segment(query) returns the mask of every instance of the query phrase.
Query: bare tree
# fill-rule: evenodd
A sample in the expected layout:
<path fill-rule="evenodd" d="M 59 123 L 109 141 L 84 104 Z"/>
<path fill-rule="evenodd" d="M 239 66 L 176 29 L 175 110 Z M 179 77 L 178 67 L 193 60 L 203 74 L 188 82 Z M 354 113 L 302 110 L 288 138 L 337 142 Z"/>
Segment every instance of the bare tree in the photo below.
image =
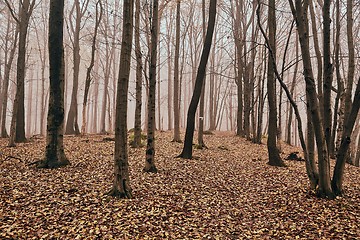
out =
<path fill-rule="evenodd" d="M 123 15 L 123 25 L 122 44 L 120 58 L 120 62 L 116 102 L 115 147 L 114 159 L 115 163 L 114 173 L 115 173 L 113 186 L 108 194 L 120 198 L 132 198 L 132 193 L 130 185 L 128 157 L 127 140 L 127 125 L 128 91 L 132 45 L 133 27 L 133 18 L 134 0 L 124 0 Z"/>
<path fill-rule="evenodd" d="M 142 55 L 140 43 L 140 16 L 139 14 L 135 14 L 135 27 L 134 25 L 135 31 L 135 37 L 134 35 L 135 40 L 135 44 L 136 66 L 136 105 L 135 110 L 134 133 L 134 139 L 132 143 L 132 147 L 140 147 L 142 146 L 141 139 L 141 119 L 142 97 L 142 78 L 143 70 Z M 135 6 L 136 10 L 135 11 L 136 13 L 140 13 L 140 0 L 135 0 Z"/>
<path fill-rule="evenodd" d="M 158 50 L 157 52 L 158 42 L 158 32 L 159 24 L 158 26 L 159 16 L 159 11 L 158 0 L 153 0 L 152 12 L 151 31 L 151 43 L 149 75 L 149 95 L 147 107 L 148 111 L 147 134 L 147 138 L 146 157 L 145 166 L 143 170 L 146 172 L 152 172 L 156 173 L 157 169 L 155 165 L 155 104 L 156 88 L 157 60 Z"/>
<path fill-rule="evenodd" d="M 102 18 L 103 10 L 101 0 L 98 0 L 96 4 L 95 24 L 94 33 L 92 40 L 92 44 L 91 57 L 90 63 L 86 73 L 85 86 L 83 101 L 82 114 L 82 128 L 81 132 L 84 134 L 86 130 L 87 121 L 86 118 L 86 111 L 88 99 L 88 97 L 91 81 L 91 72 L 94 66 L 95 60 L 96 45 L 98 29 Z"/>
<path fill-rule="evenodd" d="M 73 46 L 73 84 L 71 97 L 71 101 L 66 124 L 65 134 L 76 134 L 76 135 L 80 134 L 78 123 L 78 103 L 77 98 L 80 67 L 80 63 L 81 59 L 80 54 L 80 32 L 82 27 L 81 24 L 82 19 L 87 11 L 87 7 L 89 3 L 89 0 L 87 0 L 80 6 L 80 0 L 75 0 L 72 8 L 70 12 L 70 25 L 73 36 L 72 42 Z M 75 27 L 72 20 L 71 20 L 74 10 L 75 12 Z"/>
<path fill-rule="evenodd" d="M 2 114 L 1 123 L 1 137 L 4 138 L 8 137 L 8 134 L 6 130 L 6 117 L 8 102 L 8 94 L 10 78 L 10 74 L 12 65 L 15 55 L 16 50 L 18 43 L 19 27 L 15 27 L 12 31 L 12 18 L 10 17 L 10 13 L 9 13 L 7 25 L 5 48 L 6 49 L 4 59 L 5 60 L 4 65 L 5 63 L 4 75 L 3 79 L 4 83 L 2 89 L 2 111 L 1 116 Z M 12 38 L 12 42 L 10 41 Z"/>
<path fill-rule="evenodd" d="M 276 96 L 276 92 L 274 70 L 273 66 L 274 64 L 275 58 L 272 59 L 269 53 L 268 63 L 267 86 L 268 95 L 269 113 L 269 118 L 268 139 L 267 143 L 269 158 L 269 164 L 275 166 L 286 166 L 280 156 L 277 146 L 276 135 L 277 137 L 277 119 Z M 275 4 L 275 0 L 269 0 L 268 13 L 268 19 L 269 41 L 269 46 L 272 50 L 274 54 L 274 57 L 276 56 L 276 43 L 275 39 L 276 35 L 276 27 Z"/>
<path fill-rule="evenodd" d="M 64 0 L 50 0 L 49 27 L 49 51 L 50 73 L 50 89 L 49 106 L 47 122 L 47 133 L 45 153 L 45 159 L 37 163 L 37 168 L 56 168 L 70 164 L 69 160 L 65 157 L 63 142 L 64 112 L 64 60 L 63 37 L 63 32 Z"/>
<path fill-rule="evenodd" d="M 187 122 L 185 138 L 184 145 L 182 153 L 178 156 L 187 159 L 192 159 L 192 148 L 194 131 L 195 123 L 195 115 L 196 111 L 199 101 L 201 93 L 204 78 L 211 47 L 213 34 L 215 26 L 216 12 L 216 0 L 211 0 L 209 7 L 209 16 L 206 35 L 203 49 L 198 69 L 193 94 L 188 111 L 187 118 Z"/>
<path fill-rule="evenodd" d="M 24 98 L 24 92 L 25 90 L 24 85 L 26 69 L 26 46 L 28 29 L 29 21 L 35 5 L 35 0 L 24 0 L 22 4 L 20 4 L 20 9 L 19 20 L 14 14 L 13 16 L 18 24 L 19 32 L 19 36 L 18 55 L 17 62 L 16 93 L 14 102 L 13 107 L 13 113 L 11 123 L 10 133 L 9 146 L 15 146 L 15 142 L 26 142 L 25 131 L 25 121 Z M 12 10 L 7 0 L 5 1 L 10 8 L 11 13 Z"/>

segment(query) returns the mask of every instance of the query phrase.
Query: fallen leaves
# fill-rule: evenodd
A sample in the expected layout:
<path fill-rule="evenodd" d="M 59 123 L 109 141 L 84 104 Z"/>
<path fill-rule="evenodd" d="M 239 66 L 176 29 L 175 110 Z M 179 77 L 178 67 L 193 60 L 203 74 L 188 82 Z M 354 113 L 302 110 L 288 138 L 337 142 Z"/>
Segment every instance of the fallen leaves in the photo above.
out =
<path fill-rule="evenodd" d="M 241 138 L 225 135 L 205 135 L 205 142 L 209 149 L 193 151 L 198 160 L 186 160 L 173 157 L 181 152 L 182 144 L 171 142 L 172 136 L 170 132 L 157 133 L 156 164 L 159 170 L 159 174 L 146 174 L 141 171 L 145 160 L 145 149 L 129 149 L 130 177 L 135 199 L 119 200 L 104 195 L 111 187 L 113 176 L 113 141 L 103 141 L 104 136 L 65 137 L 65 151 L 72 165 L 56 170 L 37 169 L 26 164 L 42 158 L 44 149 L 44 139 L 37 139 L 25 144 L 20 144 L 15 148 L 2 148 L 0 163 L 0 238 L 29 239 L 133 239 L 247 239 L 303 239 L 356 238 L 360 236 L 359 224 L 360 212 L 358 201 L 360 194 L 360 170 L 347 165 L 345 175 L 345 196 L 331 201 L 317 198 L 310 194 L 307 189 L 308 183 L 304 163 L 295 161 L 287 161 L 288 168 L 278 168 L 267 165 L 267 153 L 266 146 L 253 144 Z M 284 159 L 289 153 L 299 150 L 284 145 Z M 11 159 L 3 160 L 9 155 L 20 159 Z M 1 146 L 6 146 L 6 140 L 0 140 Z"/>

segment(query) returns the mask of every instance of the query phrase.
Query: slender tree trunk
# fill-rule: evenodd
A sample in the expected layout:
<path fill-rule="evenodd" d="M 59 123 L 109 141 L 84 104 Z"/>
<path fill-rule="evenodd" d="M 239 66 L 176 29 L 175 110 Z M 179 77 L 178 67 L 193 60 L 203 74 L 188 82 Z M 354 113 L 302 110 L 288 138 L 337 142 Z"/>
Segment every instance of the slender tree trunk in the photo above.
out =
<path fill-rule="evenodd" d="M 24 85 L 26 70 L 26 43 L 29 21 L 31 15 L 35 4 L 35 0 L 33 0 L 30 4 L 30 0 L 25 0 L 20 6 L 20 13 L 18 22 L 19 32 L 19 37 L 18 56 L 17 61 L 16 92 L 15 99 L 13 105 L 13 114 L 11 122 L 9 146 L 15 146 L 15 142 L 26 142 L 25 132 L 24 93 L 25 90 Z"/>
<path fill-rule="evenodd" d="M 318 152 L 319 180 L 318 196 L 323 197 L 334 198 L 334 194 L 331 188 L 330 179 L 330 163 L 326 144 L 322 120 L 320 115 L 319 104 L 317 97 L 311 62 L 311 58 L 309 49 L 308 26 L 307 11 L 309 2 L 306 0 L 303 3 L 299 1 L 295 1 L 295 7 L 292 0 L 289 1 L 292 13 L 296 22 L 299 35 L 300 44 L 303 62 L 304 74 L 308 99 L 308 103 L 311 113 L 311 121 L 313 125 L 316 139 L 316 144 Z"/>
<path fill-rule="evenodd" d="M 13 43 L 12 45 L 9 53 L 5 53 L 5 54 L 9 54 L 8 57 L 4 57 L 7 62 L 5 62 L 4 77 L 4 82 L 2 92 L 3 99 L 2 100 L 2 109 L 1 130 L 1 137 L 3 138 L 7 138 L 8 134 L 6 130 L 6 123 L 8 96 L 9 85 L 11 68 L 15 55 L 15 53 L 18 41 L 19 28 L 17 26 L 14 35 Z M 8 32 L 10 29 L 10 18 L 9 16 L 8 23 Z M 7 36 L 10 38 L 9 34 L 11 33 L 7 32 Z"/>
<path fill-rule="evenodd" d="M 324 110 L 323 114 L 324 124 L 325 136 L 327 147 L 327 149 L 330 149 L 331 131 L 331 120 L 332 122 L 331 114 L 332 110 L 331 105 L 331 97 L 332 81 L 333 75 L 332 77 L 333 68 L 331 62 L 330 40 L 331 36 L 330 29 L 330 8 L 331 0 L 325 0 L 323 10 L 323 29 L 324 33 L 323 39 L 324 57 L 324 78 L 323 95 L 324 93 L 323 102 L 323 106 Z"/>
<path fill-rule="evenodd" d="M 140 0 L 135 0 L 135 9 L 136 7 L 135 13 L 136 11 L 135 18 L 135 36 L 134 34 L 135 41 L 135 45 L 136 67 L 136 102 L 135 111 L 134 132 L 134 139 L 132 143 L 132 147 L 140 147 L 142 146 L 141 139 L 141 119 L 142 97 L 142 71 L 143 73 L 142 54 L 140 44 Z"/>
<path fill-rule="evenodd" d="M 204 79 L 202 85 L 200 100 L 199 111 L 199 120 L 198 139 L 198 148 L 201 149 L 206 148 L 203 137 L 204 125 L 204 118 L 205 98 L 205 94 L 206 78 L 206 74 L 205 72 Z M 202 0 L 202 8 L 203 28 L 203 40 L 205 37 L 206 31 L 206 27 L 205 4 L 205 0 Z"/>
<path fill-rule="evenodd" d="M 86 112 L 88 100 L 89 91 L 91 82 L 91 73 L 94 66 L 95 61 L 96 43 L 97 36 L 98 30 L 102 16 L 103 9 L 102 5 L 101 0 L 98 0 L 96 4 L 96 8 L 95 25 L 94 34 L 92 39 L 92 43 L 91 58 L 89 66 L 87 70 L 85 82 L 85 87 L 83 100 L 82 113 L 82 131 L 81 129 L 82 134 L 85 134 L 86 130 L 87 123 Z"/>
<path fill-rule="evenodd" d="M 69 160 L 65 157 L 63 142 L 64 111 L 64 60 L 63 37 L 63 32 L 64 0 L 51 0 L 50 3 L 49 30 L 49 50 L 50 72 L 50 90 L 47 132 L 45 155 L 45 159 L 36 164 L 38 168 L 56 168 L 70 164 Z"/>
<path fill-rule="evenodd" d="M 334 171 L 332 182 L 332 189 L 336 195 L 341 195 L 343 191 L 342 186 L 345 164 L 348 150 L 351 140 L 351 134 L 359 111 L 360 105 L 360 78 L 359 78 L 357 86 L 355 93 L 354 101 L 353 103 L 345 124 L 340 147 L 337 155 L 337 159 Z"/>
<path fill-rule="evenodd" d="M 211 0 L 209 8 L 209 17 L 206 36 L 205 39 L 204 46 L 200 61 L 196 79 L 193 94 L 188 111 L 187 118 L 187 122 L 185 138 L 184 145 L 182 153 L 178 156 L 187 159 L 192 159 L 192 149 L 193 139 L 195 124 L 195 115 L 196 111 L 199 101 L 201 93 L 204 78 L 206 69 L 206 67 L 209 56 L 215 24 L 216 12 L 216 0 Z"/>
<path fill-rule="evenodd" d="M 277 142 L 276 138 L 277 134 L 277 117 L 276 96 L 275 79 L 274 74 L 273 61 L 275 61 L 275 57 L 273 60 L 269 54 L 268 63 L 267 86 L 268 93 L 269 115 L 269 119 L 268 138 L 267 145 L 269 157 L 269 165 L 276 166 L 286 166 L 280 156 L 279 151 L 277 147 Z M 269 46 L 272 50 L 274 54 L 274 58 L 276 55 L 276 48 L 275 44 L 276 44 L 275 38 L 276 34 L 276 29 L 275 4 L 275 0 L 269 0 L 269 8 L 268 12 L 269 20 L 268 19 L 269 25 Z"/>
<path fill-rule="evenodd" d="M 127 125 L 128 91 L 131 56 L 133 28 L 133 16 L 134 0 L 124 0 L 123 15 L 123 24 L 122 45 L 121 49 L 120 62 L 116 102 L 115 135 L 115 147 L 114 160 L 115 164 L 114 171 L 114 180 L 112 188 L 108 194 L 119 198 L 132 198 L 132 190 L 130 186 L 128 157 L 127 140 Z"/>
<path fill-rule="evenodd" d="M 174 67 L 174 84 L 173 88 L 174 90 L 174 97 L 173 101 L 174 109 L 174 134 L 173 141 L 176 142 L 181 142 L 180 133 L 180 107 L 179 92 L 180 88 L 179 77 L 179 68 L 180 46 L 180 13 L 181 1 L 177 0 L 176 15 L 176 27 L 175 46 Z"/>
<path fill-rule="evenodd" d="M 156 98 L 155 100 L 156 92 L 157 56 L 158 52 L 157 50 L 158 42 L 158 26 L 159 28 L 158 20 L 159 22 L 158 13 L 159 15 L 158 8 L 158 0 L 153 0 L 153 11 L 151 27 L 151 52 L 150 57 L 149 80 L 149 95 L 147 109 L 148 107 L 148 113 L 147 136 L 147 140 L 146 157 L 145 166 L 143 170 L 146 172 L 151 172 L 156 173 L 157 169 L 155 165 L 155 106 Z"/>

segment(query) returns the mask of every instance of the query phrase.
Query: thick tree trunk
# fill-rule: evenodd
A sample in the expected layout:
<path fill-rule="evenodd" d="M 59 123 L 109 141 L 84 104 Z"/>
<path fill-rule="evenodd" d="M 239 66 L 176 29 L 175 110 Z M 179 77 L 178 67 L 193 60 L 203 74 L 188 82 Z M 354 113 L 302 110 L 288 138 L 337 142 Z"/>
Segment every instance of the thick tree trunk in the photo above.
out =
<path fill-rule="evenodd" d="M 115 135 L 115 148 L 114 159 L 115 163 L 114 174 L 114 181 L 113 186 L 109 193 L 109 195 L 121 198 L 132 198 L 132 191 L 130 186 L 128 158 L 127 139 L 127 119 L 128 97 L 128 90 L 130 70 L 133 28 L 133 14 L 134 0 L 124 0 L 123 15 L 123 29 L 119 72 L 116 102 Z"/>
<path fill-rule="evenodd" d="M 216 10 L 216 0 L 211 0 L 209 8 L 209 17 L 206 36 L 205 39 L 204 46 L 200 61 L 195 83 L 193 95 L 190 104 L 188 111 L 187 118 L 187 122 L 185 138 L 184 145 L 182 153 L 178 156 L 187 159 L 192 159 L 192 149 L 193 139 L 195 124 L 195 115 L 196 111 L 199 101 L 201 93 L 204 78 L 206 70 L 206 67 L 211 47 L 213 34 L 215 26 Z"/>
<path fill-rule="evenodd" d="M 45 159 L 37 164 L 37 168 L 56 168 L 70 164 L 69 160 L 65 157 L 63 142 L 64 111 L 64 61 L 63 38 L 63 28 L 64 0 L 51 0 L 50 4 L 49 29 L 49 50 L 50 72 L 50 90 L 47 133 L 45 155 Z"/>

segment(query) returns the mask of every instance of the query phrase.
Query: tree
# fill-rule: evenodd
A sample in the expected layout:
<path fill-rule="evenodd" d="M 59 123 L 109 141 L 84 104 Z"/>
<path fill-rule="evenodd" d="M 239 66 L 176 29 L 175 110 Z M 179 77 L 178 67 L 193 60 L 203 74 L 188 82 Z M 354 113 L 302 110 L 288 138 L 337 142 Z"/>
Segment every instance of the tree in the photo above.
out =
<path fill-rule="evenodd" d="M 325 138 L 323 124 L 319 107 L 318 97 L 316 93 L 316 87 L 312 68 L 309 44 L 309 30 L 307 12 L 309 4 L 308 0 L 303 2 L 295 1 L 295 6 L 292 0 L 289 0 L 289 2 L 294 19 L 295 19 L 299 36 L 300 45 L 303 63 L 304 75 L 306 85 L 307 103 L 311 113 L 311 121 L 314 128 L 318 156 L 319 178 L 319 184 L 318 195 L 322 197 L 334 198 L 334 194 L 331 188 L 330 179 L 330 163 Z"/>
<path fill-rule="evenodd" d="M 120 198 L 132 198 L 132 193 L 130 185 L 127 142 L 127 119 L 128 97 L 128 90 L 130 69 L 133 29 L 133 16 L 134 0 L 124 0 L 123 15 L 122 48 L 121 46 L 120 61 L 116 101 L 115 135 L 115 148 L 114 161 L 115 165 L 114 172 L 115 173 L 113 186 L 108 194 Z"/>
<path fill-rule="evenodd" d="M 355 122 L 356 121 L 360 106 L 360 78 L 359 78 L 356 89 L 355 94 L 354 101 L 345 123 L 341 144 L 337 155 L 337 159 L 331 184 L 332 184 L 332 189 L 336 195 L 341 195 L 343 191 L 342 186 L 344 171 L 347 154 L 348 150 L 351 140 L 351 136 Z"/>
<path fill-rule="evenodd" d="M 26 48 L 27 36 L 29 21 L 35 5 L 35 0 L 24 0 L 22 4 L 20 4 L 20 9 L 19 20 L 14 14 L 13 16 L 18 24 L 19 32 L 19 40 L 18 51 L 17 66 L 16 89 L 16 93 L 14 102 L 13 107 L 13 113 L 11 123 L 10 133 L 9 146 L 15 146 L 15 142 L 26 142 L 25 131 L 25 120 L 24 97 L 24 92 L 25 90 L 24 85 L 26 69 Z M 8 2 L 8 0 L 5 1 L 9 7 L 12 14 L 14 13 Z"/>
<path fill-rule="evenodd" d="M 95 26 L 92 42 L 91 58 L 89 66 L 86 73 L 85 86 L 83 101 L 82 116 L 82 128 L 81 132 L 84 134 L 86 130 L 87 121 L 86 118 L 86 109 L 87 105 L 88 97 L 91 81 L 91 72 L 94 66 L 95 60 L 96 44 L 97 34 L 101 19 L 102 19 L 103 9 L 102 5 L 101 0 L 98 0 L 96 4 Z"/>
<path fill-rule="evenodd" d="M 56 168 L 70 164 L 69 160 L 65 157 L 63 142 L 64 112 L 64 59 L 63 38 L 63 34 L 64 0 L 50 0 L 49 27 L 49 52 L 50 74 L 50 89 L 49 104 L 47 122 L 47 131 L 45 155 L 45 159 L 37 163 L 37 168 Z"/>
<path fill-rule="evenodd" d="M 70 20 L 70 24 L 71 30 L 74 36 L 72 40 L 73 48 L 73 85 L 71 97 L 71 101 L 66 124 L 65 134 L 76 134 L 76 135 L 80 134 L 78 123 L 78 103 L 77 98 L 80 67 L 80 39 L 81 21 L 85 13 L 86 13 L 89 0 L 86 0 L 80 8 L 80 0 L 75 0 L 73 7 L 70 13 L 70 18 L 72 16 L 75 9 L 75 27 L 71 18 Z"/>
<path fill-rule="evenodd" d="M 279 154 L 279 151 L 277 147 L 276 137 L 277 135 L 277 119 L 276 96 L 276 92 L 274 70 L 273 66 L 275 59 L 271 58 L 269 53 L 268 62 L 267 87 L 268 93 L 269 116 L 268 139 L 267 144 L 269 159 L 269 164 L 273 166 L 285 166 L 285 165 Z M 269 0 L 268 13 L 269 42 L 270 47 L 276 57 L 276 46 L 275 48 L 276 40 L 275 42 L 276 36 L 276 27 L 275 4 L 275 0 Z"/>
<path fill-rule="evenodd" d="M 180 88 L 179 79 L 179 71 L 180 39 L 180 7 L 181 1 L 179 0 L 177 1 L 176 10 L 176 27 L 175 46 L 174 67 L 174 85 L 173 87 L 174 91 L 173 102 L 174 100 L 173 106 L 174 104 L 174 132 L 173 141 L 176 142 L 181 142 L 180 135 L 180 114 L 179 93 Z"/>
<path fill-rule="evenodd" d="M 9 51 L 5 51 L 5 57 L 4 55 L 5 65 L 4 73 L 3 82 L 4 80 L 2 91 L 2 100 L 1 105 L 2 103 L 1 124 L 1 137 L 4 138 L 8 137 L 8 134 L 6 130 L 6 120 L 8 100 L 8 95 L 10 76 L 11 69 L 12 65 L 15 55 L 17 44 L 19 32 L 19 28 L 17 26 L 12 32 L 11 29 L 11 19 L 12 19 L 9 15 L 7 25 L 6 41 L 5 44 L 6 49 L 10 48 Z M 13 38 L 13 42 L 9 41 Z M 12 46 L 7 46 L 10 44 Z"/>
<path fill-rule="evenodd" d="M 216 12 L 216 0 L 211 0 L 209 7 L 209 16 L 207 28 L 207 32 L 205 38 L 203 49 L 198 69 L 193 93 L 187 115 L 187 121 L 185 137 L 184 145 L 182 153 L 178 156 L 187 159 L 192 159 L 192 149 L 193 139 L 195 124 L 195 116 L 201 93 L 204 77 L 212 43 L 212 39 L 215 26 Z"/>
<path fill-rule="evenodd" d="M 158 40 L 158 32 L 159 24 L 158 26 L 159 17 L 159 13 L 158 0 L 154 0 L 153 5 L 152 12 L 153 10 L 151 25 L 151 37 L 150 56 L 149 79 L 149 92 L 147 108 L 148 117 L 147 128 L 147 137 L 146 158 L 144 172 L 151 172 L 156 173 L 157 169 L 155 165 L 155 113 L 156 79 L 157 69 L 156 64 L 157 66 L 157 58 L 158 50 L 157 52 Z"/>
<path fill-rule="evenodd" d="M 134 39 L 135 37 L 135 45 L 136 67 L 136 98 L 135 114 L 134 129 L 134 139 L 132 142 L 132 147 L 140 147 L 142 146 L 141 139 L 141 118 L 142 96 L 142 76 L 143 72 L 142 55 L 140 43 L 140 15 L 136 13 L 135 18 L 135 27 L 134 25 L 135 31 L 134 29 L 135 34 Z M 135 12 L 138 13 L 140 12 L 140 0 L 135 0 L 135 6 L 136 8 Z"/>

